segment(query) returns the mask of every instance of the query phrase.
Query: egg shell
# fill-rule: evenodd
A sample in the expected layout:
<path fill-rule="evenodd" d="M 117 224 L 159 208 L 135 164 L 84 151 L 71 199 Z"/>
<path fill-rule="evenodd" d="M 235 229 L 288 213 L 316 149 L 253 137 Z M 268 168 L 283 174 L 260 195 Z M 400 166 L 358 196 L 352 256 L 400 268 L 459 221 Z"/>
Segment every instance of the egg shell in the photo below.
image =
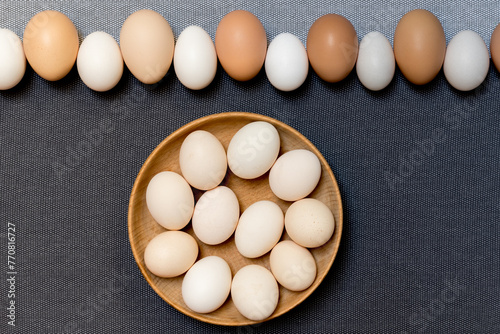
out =
<path fill-rule="evenodd" d="M 290 33 L 281 33 L 274 38 L 269 45 L 265 61 L 265 72 L 270 83 L 277 89 L 283 91 L 292 91 L 300 87 L 306 79 L 308 74 L 309 64 L 306 49 L 298 37 Z"/>
<path fill-rule="evenodd" d="M 284 216 L 283 212 L 279 206 L 273 202 L 267 200 L 263 200 L 254 203 L 245 210 L 240 217 L 235 233 L 235 244 L 240 254 L 248 258 L 257 258 L 269 252 L 277 243 L 280 239 L 284 228 Z"/>
<path fill-rule="evenodd" d="M 265 30 L 261 22 L 253 13 L 243 10 L 235 10 L 225 15 L 218 24 L 215 37 L 215 44 L 217 55 L 222 66 L 227 74 L 232 78 L 238 81 L 247 81 L 255 77 L 261 69 L 265 61 L 267 46 L 267 39 Z"/>
<path fill-rule="evenodd" d="M 208 256 L 195 263 L 186 273 L 182 282 L 182 296 L 185 303 L 191 310 L 200 313 L 210 313 L 222 306 L 228 297 L 231 290 L 232 274 L 229 266 L 225 260 L 217 256 Z"/>
<path fill-rule="evenodd" d="M 309 195 L 316 188 L 321 176 L 321 164 L 317 156 L 309 150 L 301 149 L 297 149 L 285 153 L 278 158 L 269 173 L 269 184 L 272 191 L 278 198 L 287 201 L 296 201 Z"/>
<path fill-rule="evenodd" d="M 155 221 L 165 228 L 171 230 L 179 230 L 185 227 L 189 222 L 192 216 L 194 209 L 194 196 L 190 186 L 182 176 L 174 172 L 168 171 L 157 173 L 150 181 L 146 191 L 146 202 L 148 209 Z"/>
<path fill-rule="evenodd" d="M 317 269 L 315 260 L 310 251 L 306 248 L 301 246 L 290 240 L 285 240 L 278 243 L 271 252 L 270 257 L 270 266 L 272 272 L 279 284 L 292 291 L 302 291 L 308 288 L 314 281 L 316 277 Z"/>
<path fill-rule="evenodd" d="M 0 29 L 0 90 L 7 90 L 16 86 L 22 79 L 25 73 L 26 67 L 26 60 L 21 39 L 12 31 L 8 29 Z"/>
<path fill-rule="evenodd" d="M 227 169 L 227 159 L 225 150 L 220 141 L 214 135 L 207 131 L 203 130 L 198 130 L 189 134 L 184 140 L 181 146 L 179 154 L 179 162 L 182 174 L 189 184 L 195 188 L 202 190 L 206 190 L 213 189 L 221 183 L 225 176 Z"/>
<path fill-rule="evenodd" d="M 433 14 L 427 10 L 421 9 L 416 9 L 407 13 L 401 18 L 396 27 L 394 37 L 394 51 L 396 62 L 399 68 L 408 81 L 417 85 L 423 85 L 428 83 L 434 79 L 439 72 L 443 64 L 446 48 L 446 42 L 444 30 L 438 18 Z"/>
<path fill-rule="evenodd" d="M 231 297 L 237 310 L 245 317 L 251 320 L 260 321 L 265 319 L 272 315 L 276 308 L 279 300 L 279 287 L 274 277 L 270 271 L 264 267 L 259 265 L 252 264 L 243 267 L 237 272 L 233 278 L 231 289 Z"/>
<path fill-rule="evenodd" d="M 493 31 L 490 40 L 490 47 L 491 59 L 497 70 L 498 71 L 500 71 L 500 25 L 499 23 Z"/>
<path fill-rule="evenodd" d="M 312 198 L 306 198 L 299 201 L 292 203 L 286 212 L 285 217 L 285 228 L 287 233 L 294 242 L 301 246 L 309 248 L 314 248 L 319 247 L 326 243 L 332 236 L 335 228 L 335 219 L 329 207 L 319 200 Z"/>
<path fill-rule="evenodd" d="M 450 41 L 447 49 L 443 67 L 443 71 L 448 82 L 456 89 L 462 91 L 469 91 L 478 87 L 485 79 L 489 70 L 489 55 L 487 47 L 480 35 L 473 31 L 469 30 L 465 30 L 456 34 Z"/>
<path fill-rule="evenodd" d="M 122 77 L 124 65 L 119 45 L 110 34 L 100 31 L 96 31 L 87 36 L 83 41 L 80 47 L 77 58 L 77 67 L 80 78 L 89 88 L 99 92 L 107 91 L 115 87 Z"/>
<path fill-rule="evenodd" d="M 237 176 L 244 179 L 253 179 L 262 176 L 272 167 L 278 156 L 280 148 L 280 140 L 279 133 L 273 125 L 267 122 L 261 121 L 256 121 L 248 124 L 239 129 L 231 139 L 228 147 L 227 154 L 228 165 L 231 171 Z"/>
<path fill-rule="evenodd" d="M 123 23 L 120 33 L 120 45 L 124 62 L 132 74 L 140 81 L 146 84 L 154 84 L 159 82 L 166 74 L 172 62 L 174 51 L 174 36 L 169 23 L 161 14 L 149 9 L 141 9 L 131 14 Z"/>
<path fill-rule="evenodd" d="M 338 82 L 346 78 L 355 66 L 358 50 L 358 41 L 355 29 L 348 19 L 338 14 L 326 14 L 317 19 L 312 25 L 309 30 L 307 38 L 307 52 L 310 64 L 317 75 L 322 79 L 328 82 Z"/>
<path fill-rule="evenodd" d="M 217 245 L 229 239 L 235 230 L 240 216 L 240 210 L 238 200 L 235 194 L 230 188 L 224 186 L 220 186 L 205 192 L 198 200 L 195 207 L 192 219 L 192 224 L 194 232 L 199 239 L 204 243 L 210 245 Z"/>
<path fill-rule="evenodd" d="M 67 75 L 73 67 L 77 57 L 79 46 L 79 39 L 77 29 L 71 20 L 64 14 L 58 11 L 52 10 L 47 10 L 38 13 L 32 17 L 25 27 L 23 38 L 24 51 L 27 59 L 32 68 L 39 76 L 49 81 L 56 81 L 61 79 Z"/>
<path fill-rule="evenodd" d="M 195 239 L 187 233 L 182 231 L 166 231 L 159 234 L 152 239 L 145 248 L 144 259 L 146 266 L 155 276 L 169 278 L 178 276 L 186 272 L 196 261 L 198 254 L 198 245 Z"/>
<path fill-rule="evenodd" d="M 395 69 L 395 59 L 392 47 L 389 41 L 381 32 L 373 31 L 364 36 L 360 43 L 359 48 L 358 56 L 356 64 L 356 70 L 358 78 L 365 88 L 374 91 L 378 91 L 383 89 L 388 86 L 394 77 Z"/>
<path fill-rule="evenodd" d="M 177 40 L 174 53 L 174 67 L 177 77 L 182 84 L 189 89 L 198 90 L 205 88 L 212 82 L 216 74 L 217 68 L 217 56 L 214 44 L 208 33 L 200 27 L 196 26 L 189 26 L 182 31 Z"/>

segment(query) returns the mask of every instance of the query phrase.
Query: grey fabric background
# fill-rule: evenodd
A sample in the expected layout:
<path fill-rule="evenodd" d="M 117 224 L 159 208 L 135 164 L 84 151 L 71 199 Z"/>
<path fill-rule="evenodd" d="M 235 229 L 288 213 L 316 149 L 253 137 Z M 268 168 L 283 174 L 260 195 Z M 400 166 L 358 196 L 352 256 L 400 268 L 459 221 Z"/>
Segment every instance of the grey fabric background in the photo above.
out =
<path fill-rule="evenodd" d="M 201 92 L 188 91 L 176 78 L 172 68 L 160 85 L 143 86 L 126 71 L 118 87 L 107 93 L 92 92 L 79 80 L 76 68 L 60 82 L 45 82 L 29 68 L 22 82 L 13 90 L 0 92 L 0 333 L 435 333 L 500 333 L 500 74 L 491 66 L 487 79 L 478 89 L 465 94 L 450 88 L 441 72 L 433 82 L 421 88 L 410 85 L 397 70 L 394 81 L 382 92 L 374 93 L 362 88 L 354 71 L 344 82 L 328 85 L 311 72 L 302 88 L 292 93 L 280 93 L 269 84 L 263 71 L 253 82 L 237 83 L 220 69 L 212 85 Z M 228 111 L 248 111 L 272 116 L 298 129 L 318 147 L 329 163 L 339 183 L 344 207 L 344 231 L 338 257 L 324 282 L 303 304 L 277 319 L 253 327 L 227 328 L 202 323 L 183 315 L 159 298 L 141 275 L 131 253 L 127 232 L 127 206 L 134 179 L 150 152 L 175 129 L 201 116 Z M 192 0 L 162 1 L 12 1 L 0 0 L 0 28 L 9 28 L 21 36 L 27 21 L 37 12 L 47 9 L 61 10 L 73 20 L 82 38 L 99 29 L 118 38 L 122 23 L 131 12 L 145 7 L 159 11 L 171 24 L 176 37 L 189 24 L 201 25 L 213 38 L 219 20 L 232 9 L 248 9 L 259 17 L 267 30 L 268 41 L 281 32 L 293 32 L 304 42 L 312 22 L 325 13 L 339 13 L 351 20 L 360 38 L 375 29 L 392 39 L 397 22 L 404 13 L 415 8 L 430 9 L 442 22 L 448 42 L 459 30 L 470 29 L 478 32 L 489 46 L 490 34 L 500 20 L 499 1 L 338 1 L 196 1 Z M 7 325 L 7 223 L 16 224 L 16 328 Z"/>

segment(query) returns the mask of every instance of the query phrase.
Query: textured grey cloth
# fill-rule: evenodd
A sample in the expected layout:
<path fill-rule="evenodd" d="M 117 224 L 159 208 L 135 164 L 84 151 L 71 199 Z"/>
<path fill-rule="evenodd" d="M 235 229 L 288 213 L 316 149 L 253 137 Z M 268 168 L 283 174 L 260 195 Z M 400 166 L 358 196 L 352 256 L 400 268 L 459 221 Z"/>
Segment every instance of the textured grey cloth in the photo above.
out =
<path fill-rule="evenodd" d="M 339 84 L 325 84 L 311 71 L 304 85 L 294 93 L 280 93 L 269 84 L 263 72 L 252 82 L 238 84 L 220 69 L 212 85 L 199 93 L 183 88 L 172 69 L 162 83 L 153 87 L 143 86 L 127 70 L 118 86 L 108 93 L 94 93 L 81 82 L 75 69 L 60 82 L 46 82 L 29 69 L 23 81 L 13 90 L 0 92 L 0 278 L 0 333 L 383 333 L 500 333 L 500 74 L 491 66 L 486 82 L 473 92 L 461 93 L 451 88 L 441 72 L 433 82 L 421 88 L 410 85 L 397 70 L 394 81 L 383 92 L 371 93 L 362 87 L 354 72 Z M 127 231 L 127 206 L 134 179 L 148 155 L 173 130 L 201 116 L 228 111 L 247 111 L 268 115 L 291 125 L 308 137 L 326 157 L 339 183 L 344 207 L 344 229 L 340 250 L 331 271 L 317 290 L 301 305 L 277 319 L 253 327 L 231 328 L 208 325 L 183 315 L 158 297 L 141 275 L 130 250 Z M 351 20 L 360 38 L 376 29 L 392 40 L 397 21 L 404 13 L 415 8 L 429 8 L 442 22 L 448 42 L 459 30 L 470 29 L 478 32 L 489 46 L 490 35 L 500 19 L 499 1 L 254 1 L 41 1 L 0 1 L 0 28 L 9 28 L 21 36 L 27 21 L 37 12 L 47 9 L 60 10 L 73 20 L 82 38 L 99 29 L 117 38 L 124 19 L 136 9 L 149 8 L 158 11 L 170 22 L 176 37 L 189 24 L 201 25 L 213 38 L 219 20 L 232 9 L 248 9 L 258 16 L 266 29 L 269 41 L 280 32 L 292 32 L 304 42 L 313 20 L 326 13 L 339 13 Z M 15 226 L 15 277 L 16 327 L 8 326 L 10 279 L 8 264 L 8 227 Z"/>

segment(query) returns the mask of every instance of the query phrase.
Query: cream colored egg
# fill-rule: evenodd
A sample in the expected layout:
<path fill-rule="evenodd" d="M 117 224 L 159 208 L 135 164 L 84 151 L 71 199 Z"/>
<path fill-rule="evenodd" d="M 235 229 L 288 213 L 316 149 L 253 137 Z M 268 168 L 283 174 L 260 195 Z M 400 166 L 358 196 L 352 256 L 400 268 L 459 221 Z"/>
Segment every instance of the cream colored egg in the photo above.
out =
<path fill-rule="evenodd" d="M 169 278 L 178 276 L 186 272 L 195 262 L 198 255 L 198 245 L 195 239 L 190 235 L 181 231 L 165 231 L 152 239 L 145 248 L 144 259 L 146 267 L 156 276 Z"/>
<path fill-rule="evenodd" d="M 278 156 L 280 148 L 280 140 L 279 133 L 273 125 L 267 122 L 261 121 L 257 121 L 248 124 L 239 129 L 230 141 L 227 152 L 228 165 L 231 170 L 236 176 L 246 179 L 252 179 L 263 175 L 269 170 L 276 160 Z"/>
<path fill-rule="evenodd" d="M 191 310 L 200 313 L 210 313 L 222 306 L 228 297 L 231 290 L 232 274 L 229 266 L 225 260 L 217 256 L 208 256 L 195 263 L 187 272 L 182 282 L 182 296 L 185 303 Z"/>
<path fill-rule="evenodd" d="M 202 190 L 206 190 L 213 189 L 221 183 L 225 176 L 227 168 L 227 160 L 225 150 L 221 143 L 214 135 L 207 131 L 202 130 L 198 130 L 191 133 L 186 137 L 181 146 L 179 156 L 179 161 L 182 174 L 189 184 L 195 188 Z"/>
<path fill-rule="evenodd" d="M 235 275 L 232 282 L 231 291 L 231 297 L 237 310 L 245 317 L 251 320 L 258 321 L 263 320 L 272 315 L 276 308 L 279 300 L 279 290 L 278 285 L 274 277 L 270 271 L 264 267 L 252 264 L 241 268 Z"/>
<path fill-rule="evenodd" d="M 285 215 L 285 227 L 286 231 L 292 240 L 303 247 L 312 248 L 318 247 L 323 245 L 332 237 L 335 227 L 335 220 L 332 212 L 329 207 L 319 200 L 311 198 L 306 198 L 293 203 L 288 209 Z"/>
<path fill-rule="evenodd" d="M 202 28 L 198 26 L 189 26 L 182 31 L 177 40 L 174 53 L 174 58 L 173 62 L 176 75 L 180 82 L 188 88 L 195 90 L 199 90 L 208 86 L 213 80 L 216 74 L 217 68 L 217 56 L 214 44 L 208 33 Z"/>
<path fill-rule="evenodd" d="M 470 91 L 480 86 L 485 79 L 489 71 L 490 59 L 488 49 L 481 36 L 476 32 L 469 30 L 463 30 L 456 34 L 450 41 L 447 48 L 443 67 L 443 71 L 448 82 L 456 89 L 462 91 Z"/>
<path fill-rule="evenodd" d="M 273 274 L 278 282 L 287 289 L 293 291 L 302 291 L 308 288 L 315 281 L 317 269 L 315 260 L 310 251 L 290 240 L 285 240 L 278 243 L 273 249 L 270 254 L 270 266 Z"/>
<path fill-rule="evenodd" d="M 118 44 L 112 36 L 102 31 L 96 31 L 87 36 L 83 41 L 80 47 L 77 58 L 77 67 L 80 78 L 89 88 L 99 92 L 107 91 L 116 86 L 122 77 L 124 66 L 122 55 Z"/>
<path fill-rule="evenodd" d="M 278 197 L 286 201 L 296 201 L 309 195 L 314 190 L 318 183 L 321 176 L 321 165 L 317 156 L 309 150 L 301 149 L 296 149 L 285 153 L 277 159 L 270 171 L 269 178 L 270 187 L 273 193 Z"/>
<path fill-rule="evenodd" d="M 0 90 L 5 90 L 10 89 L 17 85 L 22 79 L 25 73 L 26 67 L 26 60 L 21 40 L 15 33 L 7 29 L 0 29 Z"/>
<path fill-rule="evenodd" d="M 267 253 L 274 247 L 281 237 L 284 226 L 284 217 L 283 212 L 279 206 L 272 201 L 262 200 L 254 203 L 247 208 L 241 216 L 235 232 L 235 243 L 238 250 L 242 255 L 248 258 L 257 258 Z"/>
<path fill-rule="evenodd" d="M 200 197 L 195 206 L 192 222 L 193 230 L 196 235 L 203 243 L 211 245 L 217 245 L 227 240 L 233 233 L 237 225 L 240 213 L 239 205 L 237 197 L 230 188 L 224 186 L 220 186 L 206 192 Z"/>
<path fill-rule="evenodd" d="M 359 46 L 358 57 L 356 63 L 356 73 L 361 83 L 368 89 L 375 91 L 381 90 L 388 86 L 394 77 L 395 69 L 395 59 L 393 50 L 391 45 L 387 38 L 381 33 L 377 31 L 373 31 L 364 36 Z"/>
<path fill-rule="evenodd" d="M 146 203 L 149 211 L 155 220 L 157 222 L 165 228 L 171 230 L 179 230 L 185 227 L 189 222 L 194 210 L 194 195 L 189 185 L 184 178 L 175 172 L 165 171 L 157 174 L 150 180 L 146 192 Z"/>

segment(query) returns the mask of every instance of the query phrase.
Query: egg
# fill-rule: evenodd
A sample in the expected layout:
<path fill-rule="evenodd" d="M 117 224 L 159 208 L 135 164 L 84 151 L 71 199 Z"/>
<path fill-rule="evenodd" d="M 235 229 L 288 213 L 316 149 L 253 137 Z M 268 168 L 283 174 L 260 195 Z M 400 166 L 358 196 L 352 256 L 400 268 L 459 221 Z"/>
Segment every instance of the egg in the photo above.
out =
<path fill-rule="evenodd" d="M 195 263 L 187 272 L 183 278 L 181 290 L 183 299 L 186 305 L 192 310 L 199 313 L 210 313 L 222 306 L 228 297 L 231 290 L 232 274 L 229 266 L 225 260 L 217 256 L 209 256 L 203 258 Z"/>
<path fill-rule="evenodd" d="M 462 91 L 469 91 L 478 87 L 485 79 L 489 70 L 489 55 L 487 47 L 480 35 L 473 31 L 469 30 L 465 30 L 456 34 L 449 42 L 445 57 L 443 68 L 444 75 L 449 83 L 456 89 Z"/>
<path fill-rule="evenodd" d="M 124 65 L 119 45 L 110 34 L 100 31 L 96 31 L 87 36 L 83 41 L 80 47 L 77 58 L 77 70 L 82 81 L 91 89 L 102 92 L 107 91 L 115 87 L 122 77 Z"/>
<path fill-rule="evenodd" d="M 435 15 L 428 11 L 423 9 L 416 9 L 407 13 L 401 18 L 396 27 L 394 35 L 394 52 L 397 65 L 407 80 L 416 85 L 423 85 L 428 83 L 434 79 L 442 67 L 444 59 L 446 47 L 446 41 L 443 28 L 439 20 Z"/>
<path fill-rule="evenodd" d="M 263 175 L 271 168 L 278 156 L 280 148 L 280 137 L 278 132 L 272 124 L 264 121 L 256 121 L 248 124 L 239 129 L 231 139 L 228 147 L 227 154 L 228 165 L 231 171 L 237 176 L 244 179 L 253 179 Z"/>
<path fill-rule="evenodd" d="M 217 56 L 214 44 L 211 38 L 203 28 L 196 26 L 189 26 L 183 30 L 178 37 L 174 52 L 174 58 L 173 62 L 176 75 L 179 81 L 187 88 L 195 90 L 199 90 L 208 86 L 213 80 L 216 74 L 217 68 Z"/>
<path fill-rule="evenodd" d="M 316 188 L 321 176 L 321 165 L 317 156 L 309 150 L 301 149 L 296 149 L 285 153 L 278 158 L 269 173 L 269 184 L 272 191 L 278 198 L 287 201 L 296 201 L 309 195 Z"/>
<path fill-rule="evenodd" d="M 227 14 L 222 18 L 217 27 L 215 37 L 215 44 L 217 55 L 222 66 L 226 73 L 232 78 L 238 81 L 247 81 L 255 77 L 260 71 L 263 66 L 265 59 L 267 47 L 267 43 L 266 32 L 261 22 L 255 15 L 248 11 L 242 10 L 235 10 Z"/>
<path fill-rule="evenodd" d="M 77 57 L 79 46 L 79 39 L 77 29 L 71 20 L 64 14 L 58 11 L 52 10 L 47 10 L 38 13 L 30 19 L 25 28 L 23 36 L 23 42 L 24 50 L 27 60 L 35 72 L 41 77 L 49 81 L 56 81 L 61 79 L 67 75 L 73 67 Z"/>
<path fill-rule="evenodd" d="M 207 131 L 203 130 L 198 130 L 189 134 L 184 140 L 181 146 L 179 156 L 179 162 L 182 174 L 189 184 L 195 188 L 202 190 L 208 190 L 214 188 L 220 184 L 224 178 L 227 170 L 227 159 L 225 150 L 220 141 L 214 135 Z"/>
<path fill-rule="evenodd" d="M 326 14 L 317 19 L 312 25 L 309 30 L 306 43 L 308 56 L 311 66 L 317 75 L 326 82 L 338 82 L 346 78 L 355 66 L 358 50 L 358 41 L 355 29 L 349 20 L 342 16 L 337 14 Z"/>
<path fill-rule="evenodd" d="M 174 36 L 170 25 L 166 19 L 160 14 L 150 9 L 141 9 L 131 14 L 123 23 L 120 33 L 120 45 L 123 58 L 126 65 L 132 74 L 141 82 L 147 84 L 154 84 L 159 82 L 166 74 L 172 62 L 174 51 Z"/>
<path fill-rule="evenodd" d="M 165 228 L 171 230 L 179 230 L 185 227 L 189 222 L 192 216 L 194 209 L 194 196 L 190 186 L 182 176 L 174 172 L 169 171 L 165 171 L 157 174 L 152 178 L 148 184 L 146 191 L 146 204 L 148 209 L 155 221 Z"/>
<path fill-rule="evenodd" d="M 365 88 L 374 91 L 378 91 L 387 87 L 394 77 L 395 69 L 395 59 L 392 47 L 389 41 L 381 32 L 373 31 L 364 36 L 359 45 L 359 50 L 356 65 L 356 70 L 358 78 Z"/>
<path fill-rule="evenodd" d="M 229 239 L 235 230 L 239 219 L 240 214 L 239 203 L 237 198 L 233 191 L 229 188 L 224 186 L 220 186 L 208 191 L 207 191 L 200 197 L 195 206 L 192 221 L 193 230 L 197 237 L 204 243 L 210 245 L 217 245 Z"/>
<path fill-rule="evenodd" d="M 13 31 L 6 29 L 0 29 L 0 90 L 7 90 L 16 86 L 22 79 L 25 73 L 26 67 L 26 60 L 21 40 Z"/>
<path fill-rule="evenodd" d="M 271 250 L 281 238 L 284 226 L 284 216 L 283 212 L 279 206 L 273 202 L 267 200 L 263 200 L 254 203 L 245 210 L 240 217 L 235 233 L 235 244 L 240 254 L 248 258 L 256 258 L 265 254 Z"/>
<path fill-rule="evenodd" d="M 178 276 L 186 272 L 196 261 L 198 254 L 198 245 L 195 239 L 187 233 L 182 231 L 165 231 L 154 237 L 146 246 L 144 254 L 144 260 L 146 266 L 155 276 L 169 278 Z"/>
<path fill-rule="evenodd" d="M 332 212 L 329 207 L 319 200 L 312 198 L 306 198 L 292 203 L 286 212 L 285 217 L 285 228 L 287 233 L 294 242 L 301 246 L 309 248 L 319 247 L 326 243 L 332 236 L 335 228 L 335 220 Z"/>
<path fill-rule="evenodd" d="M 265 319 L 272 315 L 276 308 L 279 300 L 279 287 L 274 277 L 270 271 L 264 267 L 259 265 L 251 264 L 241 268 L 234 276 L 231 287 L 231 297 L 237 310 L 245 317 L 251 320 L 260 321 Z"/>
<path fill-rule="evenodd" d="M 490 47 L 491 59 L 497 70 L 498 71 L 500 71 L 500 24 L 498 24 L 495 29 L 494 29 L 490 39 Z"/>
<path fill-rule="evenodd" d="M 303 291 L 312 285 L 316 277 L 317 269 L 315 259 L 309 250 L 301 246 L 290 240 L 285 240 L 278 243 L 271 252 L 270 257 L 270 263 L 271 271 L 279 283 L 287 289 L 293 291 Z"/>
<path fill-rule="evenodd" d="M 265 72 L 270 83 L 277 89 L 283 91 L 292 91 L 300 87 L 306 79 L 308 74 L 309 64 L 307 53 L 304 46 L 298 37 L 290 33 L 281 33 L 274 38 L 269 45 L 265 60 Z"/>

